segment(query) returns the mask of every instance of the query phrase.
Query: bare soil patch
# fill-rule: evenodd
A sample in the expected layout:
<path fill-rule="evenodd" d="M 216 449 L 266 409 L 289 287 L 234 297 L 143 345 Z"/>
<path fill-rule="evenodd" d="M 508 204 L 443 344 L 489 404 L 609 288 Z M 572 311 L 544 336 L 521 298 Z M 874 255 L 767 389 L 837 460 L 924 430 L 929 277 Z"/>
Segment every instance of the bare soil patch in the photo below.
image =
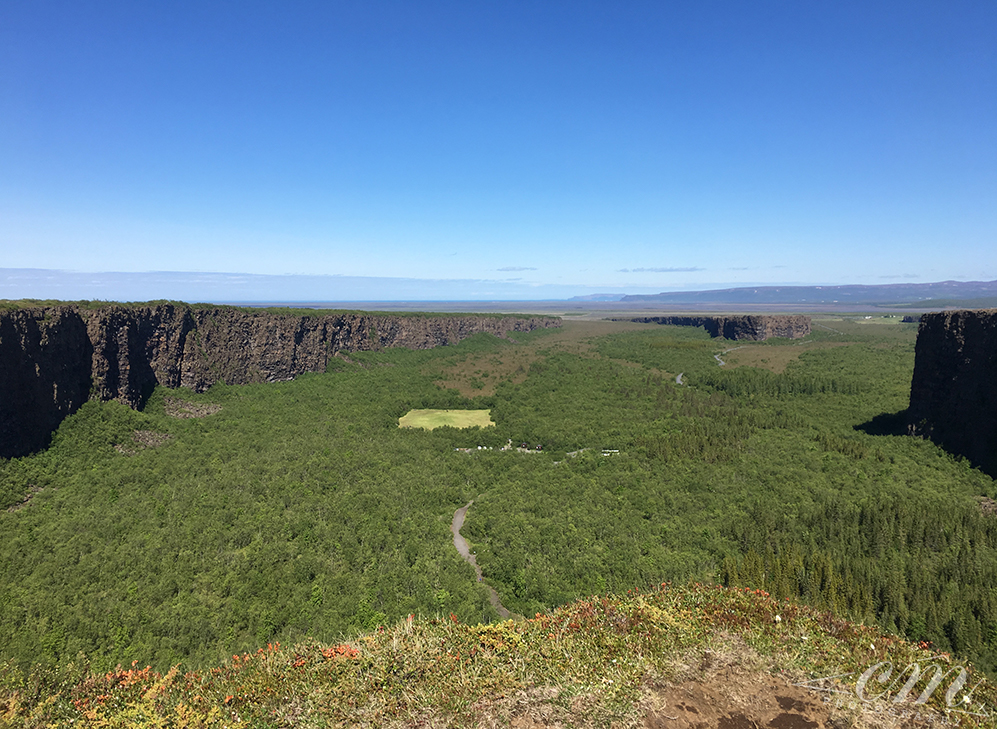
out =
<path fill-rule="evenodd" d="M 759 729 L 766 726 L 775 729 L 814 729 L 837 726 L 832 715 L 832 707 L 824 703 L 815 693 L 793 685 L 783 677 L 760 672 L 742 672 L 734 667 L 728 667 L 700 681 L 689 681 L 651 693 L 647 700 L 657 708 L 647 708 L 645 716 L 645 726 L 656 729 L 698 729 L 708 727 L 720 729 Z M 843 721 L 842 727 L 851 725 Z"/>
<path fill-rule="evenodd" d="M 494 702 L 483 702 L 475 707 L 479 727 L 509 726 L 536 729 L 601 726 L 655 729 L 907 729 L 951 726 L 944 716 L 914 705 L 897 706 L 883 702 L 862 702 L 844 686 L 829 684 L 826 692 L 799 685 L 804 681 L 782 672 L 772 673 L 773 667 L 742 643 L 715 652 L 707 651 L 673 680 L 648 683 L 641 691 L 641 697 L 631 712 L 620 706 L 617 716 L 605 716 L 605 701 L 586 694 L 565 696 L 556 688 L 531 687 Z M 602 705 L 603 711 L 591 710 Z"/>
<path fill-rule="evenodd" d="M 906 729 L 951 726 L 945 716 L 912 703 L 897 705 L 883 701 L 860 701 L 855 693 L 846 687 L 828 682 L 827 691 L 812 690 L 784 673 L 772 674 L 763 669 L 735 664 L 718 667 L 697 678 L 649 692 L 646 699 L 644 727 L 651 729 Z"/>
<path fill-rule="evenodd" d="M 222 409 L 220 405 L 209 403 L 200 404 L 187 401 L 177 397 L 170 396 L 165 398 L 165 410 L 167 415 L 176 418 L 199 418 L 214 414 L 218 412 Z"/>

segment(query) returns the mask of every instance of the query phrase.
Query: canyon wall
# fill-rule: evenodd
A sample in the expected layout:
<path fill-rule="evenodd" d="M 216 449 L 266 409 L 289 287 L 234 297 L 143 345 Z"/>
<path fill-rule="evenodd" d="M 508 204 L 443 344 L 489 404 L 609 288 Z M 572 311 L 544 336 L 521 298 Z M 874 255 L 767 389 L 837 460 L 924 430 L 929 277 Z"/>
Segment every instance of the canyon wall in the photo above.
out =
<path fill-rule="evenodd" d="M 93 351 L 84 322 L 71 307 L 55 307 L 43 310 L 14 310 L 0 313 L 0 456 L 7 457 L 26 454 L 45 445 L 50 435 L 64 418 L 76 410 L 89 398 L 91 386 L 90 367 Z"/>
<path fill-rule="evenodd" d="M 304 316 L 220 307 L 208 308 L 169 304 L 142 306 L 110 305 L 91 310 L 72 306 L 16 309 L 0 312 L 0 458 L 23 455 L 44 447 L 57 425 L 90 398 L 119 401 L 138 408 L 156 385 L 202 391 L 219 381 L 234 385 L 288 380 L 306 372 L 324 372 L 329 358 L 339 351 L 373 350 L 388 347 L 423 349 L 454 343 L 481 331 L 499 336 L 560 325 L 560 319 L 541 317 L 441 316 L 402 316 L 356 313 L 333 313 Z"/>
<path fill-rule="evenodd" d="M 721 316 L 658 316 L 626 319 L 630 321 L 668 325 L 704 327 L 711 336 L 735 340 L 763 340 L 771 337 L 802 338 L 811 332 L 811 320 L 810 316 L 794 315 L 723 315 Z"/>
<path fill-rule="evenodd" d="M 993 477 L 997 477 L 997 309 L 927 313 L 922 315 L 915 350 L 915 362 L 908 413 L 908 433 L 929 438 L 950 452 L 966 457 L 970 462 Z"/>

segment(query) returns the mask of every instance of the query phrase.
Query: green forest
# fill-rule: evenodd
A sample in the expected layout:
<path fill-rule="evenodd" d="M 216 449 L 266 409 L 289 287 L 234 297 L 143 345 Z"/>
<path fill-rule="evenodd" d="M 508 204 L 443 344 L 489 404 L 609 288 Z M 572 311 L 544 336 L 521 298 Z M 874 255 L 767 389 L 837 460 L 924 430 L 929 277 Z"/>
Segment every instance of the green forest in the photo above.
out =
<path fill-rule="evenodd" d="M 63 423 L 46 452 L 0 462 L 0 659 L 26 665 L 79 659 L 109 669 L 119 664 L 206 666 L 272 642 L 333 641 L 414 615 L 448 615 L 471 623 L 497 620 L 485 587 L 453 548 L 449 526 L 455 510 L 474 499 L 462 531 L 506 607 L 522 616 L 544 613 L 579 597 L 689 580 L 762 588 L 962 655 L 997 674 L 997 518 L 985 508 L 997 494 L 994 481 L 936 446 L 904 435 L 917 325 L 881 318 L 822 319 L 806 339 L 745 343 L 710 339 L 703 329 L 581 321 L 508 339 L 478 335 L 453 346 L 421 351 L 393 349 L 332 358 L 328 371 L 281 383 L 214 387 L 202 394 L 158 388 L 139 412 L 115 402 L 90 402 Z M 494 428 L 400 429 L 397 420 L 411 409 L 490 409 Z M 466 373 L 473 392 L 463 394 L 448 382 L 456 369 Z M 535 452 L 501 451 L 510 440 Z"/>

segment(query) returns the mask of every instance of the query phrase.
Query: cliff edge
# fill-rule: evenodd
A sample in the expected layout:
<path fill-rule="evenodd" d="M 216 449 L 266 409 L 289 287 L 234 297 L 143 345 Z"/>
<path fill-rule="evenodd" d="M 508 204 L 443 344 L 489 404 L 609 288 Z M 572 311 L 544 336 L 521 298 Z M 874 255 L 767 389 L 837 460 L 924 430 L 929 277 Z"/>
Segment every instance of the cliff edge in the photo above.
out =
<path fill-rule="evenodd" d="M 343 312 L 305 316 L 221 307 L 197 308 L 179 304 L 124 306 L 113 304 L 95 309 L 67 306 L 16 309 L 0 312 L 0 457 L 18 457 L 44 447 L 58 424 L 91 397 L 104 401 L 116 399 L 137 409 L 156 385 L 205 390 L 214 383 L 243 384 L 289 380 L 306 372 L 323 372 L 335 352 L 400 347 L 424 349 L 458 342 L 481 331 L 499 336 L 560 325 L 560 319 L 541 317 L 439 316 L 400 316 Z"/>
<path fill-rule="evenodd" d="M 730 315 L 728 316 L 659 316 L 625 319 L 633 322 L 681 326 L 704 327 L 712 337 L 721 337 L 732 340 L 764 340 L 771 337 L 802 338 L 811 332 L 811 317 L 801 315 Z"/>
<path fill-rule="evenodd" d="M 950 452 L 963 456 L 992 477 L 997 477 L 997 309 L 952 311 L 922 314 L 915 350 L 915 362 L 908 413 L 908 432 L 912 435 L 927 437 Z"/>

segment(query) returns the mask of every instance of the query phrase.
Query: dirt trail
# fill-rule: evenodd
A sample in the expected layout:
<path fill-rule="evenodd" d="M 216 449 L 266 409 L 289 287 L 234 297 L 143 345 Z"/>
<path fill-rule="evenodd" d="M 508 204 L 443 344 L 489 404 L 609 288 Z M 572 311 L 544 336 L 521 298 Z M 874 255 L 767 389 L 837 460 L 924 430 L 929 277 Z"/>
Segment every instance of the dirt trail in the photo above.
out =
<path fill-rule="evenodd" d="M 721 353 L 713 355 L 721 367 L 727 363 L 721 359 L 721 355 L 727 354 L 729 352 L 744 348 L 749 345 L 742 345 L 724 350 Z"/>
<path fill-rule="evenodd" d="M 468 510 L 473 503 L 473 501 L 455 511 L 450 529 L 453 535 L 453 543 L 459 554 L 475 568 L 479 583 L 482 581 L 482 570 L 477 564 L 475 555 L 470 553 L 468 546 L 464 538 L 459 533 L 463 525 Z M 497 593 L 491 586 L 484 583 L 489 592 L 489 601 L 503 619 L 508 619 L 515 616 L 503 606 Z"/>

